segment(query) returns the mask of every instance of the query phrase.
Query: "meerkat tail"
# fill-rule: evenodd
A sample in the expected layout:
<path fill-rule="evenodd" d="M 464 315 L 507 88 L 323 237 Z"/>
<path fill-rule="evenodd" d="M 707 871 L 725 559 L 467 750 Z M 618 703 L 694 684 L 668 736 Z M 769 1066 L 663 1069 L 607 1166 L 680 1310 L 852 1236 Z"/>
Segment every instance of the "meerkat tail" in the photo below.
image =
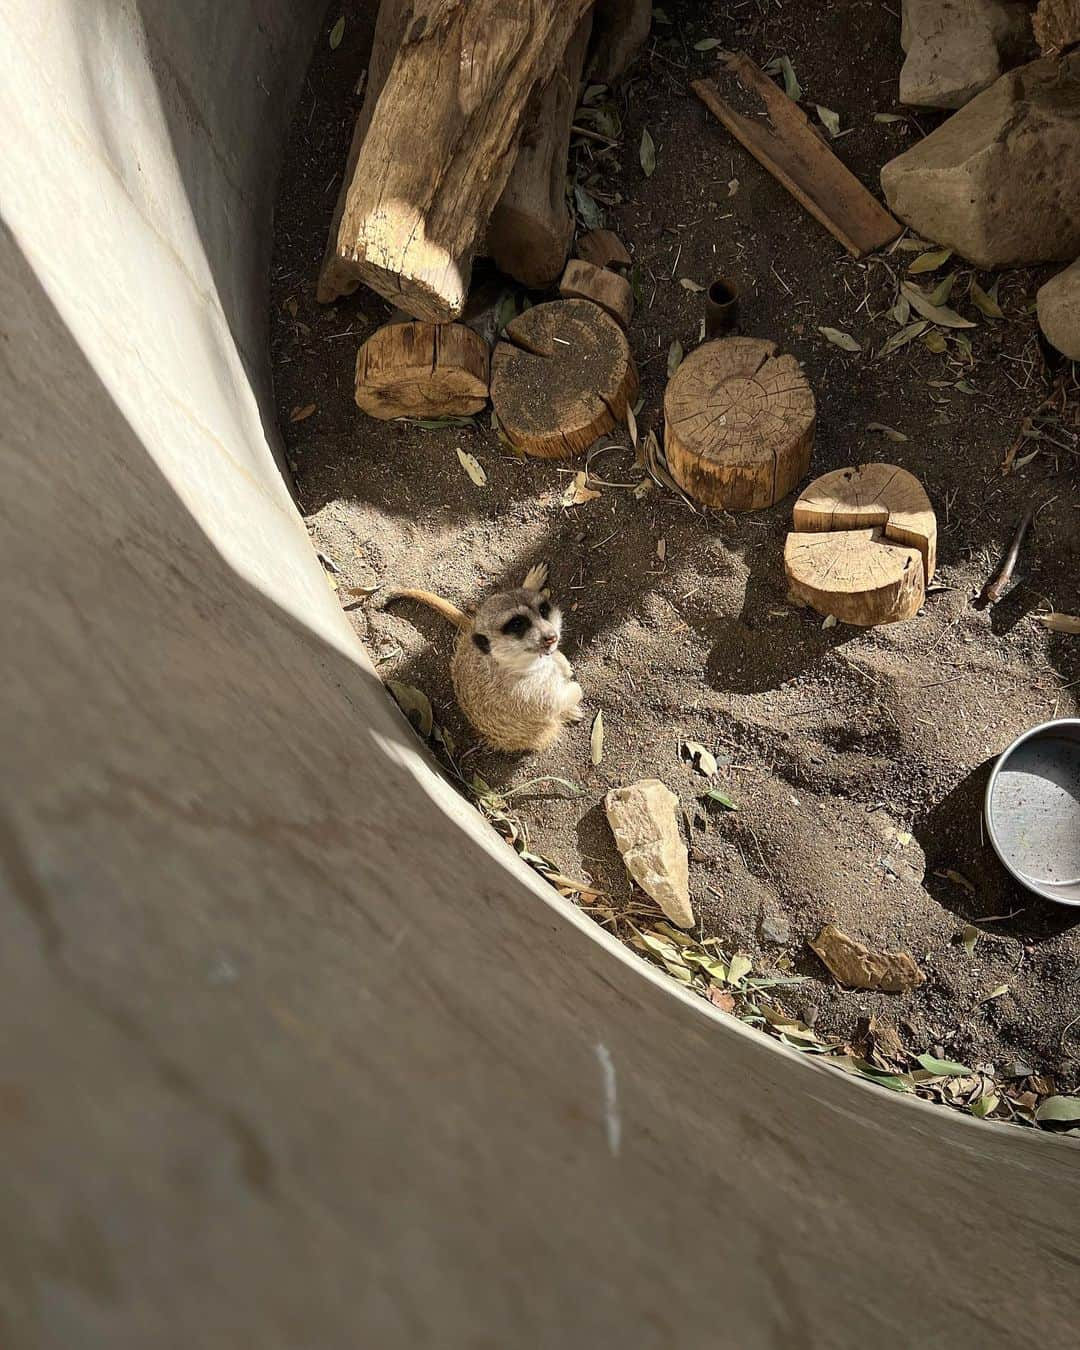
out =
<path fill-rule="evenodd" d="M 431 592 L 420 589 L 403 588 L 393 590 L 387 593 L 383 601 L 383 607 L 399 599 L 410 599 L 415 600 L 435 610 L 459 629 L 465 630 L 471 627 L 471 621 L 460 609 L 445 599 Z"/>
<path fill-rule="evenodd" d="M 549 573 L 549 565 L 546 561 L 533 565 L 526 574 L 522 583 L 523 589 L 539 591 L 544 589 L 547 584 Z"/>

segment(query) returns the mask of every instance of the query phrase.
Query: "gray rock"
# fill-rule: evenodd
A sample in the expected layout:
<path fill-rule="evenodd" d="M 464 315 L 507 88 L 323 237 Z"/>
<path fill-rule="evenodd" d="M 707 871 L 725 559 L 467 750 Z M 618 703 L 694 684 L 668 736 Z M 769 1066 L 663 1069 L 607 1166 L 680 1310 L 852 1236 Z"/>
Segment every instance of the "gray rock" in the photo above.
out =
<path fill-rule="evenodd" d="M 1037 308 L 1039 324 L 1049 343 L 1070 359 L 1080 360 L 1080 257 L 1073 264 L 1044 284 L 1037 292 Z"/>
<path fill-rule="evenodd" d="M 900 101 L 908 105 L 937 108 L 959 108 L 991 84 L 1006 70 L 1035 54 L 1029 9 L 1017 0 L 904 0 L 901 43 L 908 56 L 900 73 L 899 90 Z"/>
<path fill-rule="evenodd" d="M 787 945 L 791 940 L 791 928 L 788 919 L 782 914 L 770 911 L 764 911 L 759 920 L 758 930 L 761 941 L 767 944 L 780 946 Z"/>
<path fill-rule="evenodd" d="M 1080 253 L 1080 50 L 1058 62 L 1044 58 L 1006 74 L 918 144 L 884 166 L 880 179 L 891 210 L 921 235 L 951 248 L 983 269 L 1073 259 Z"/>
<path fill-rule="evenodd" d="M 623 860 L 632 878 L 660 907 L 672 923 L 683 928 L 693 928 L 695 920 L 689 897 L 688 855 L 679 830 L 678 815 L 679 798 L 659 780 L 649 779 L 609 791 L 605 799 L 605 811 Z"/>

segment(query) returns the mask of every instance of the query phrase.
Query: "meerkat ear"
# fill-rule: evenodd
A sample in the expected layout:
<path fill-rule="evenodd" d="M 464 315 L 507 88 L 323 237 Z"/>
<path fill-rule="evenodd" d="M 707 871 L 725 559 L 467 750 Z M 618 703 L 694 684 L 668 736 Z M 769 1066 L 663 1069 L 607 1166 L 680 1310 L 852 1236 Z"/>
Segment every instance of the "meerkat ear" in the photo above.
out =
<path fill-rule="evenodd" d="M 472 640 L 476 647 L 484 654 L 490 654 L 491 646 L 489 638 L 485 635 L 480 633 L 473 633 Z"/>

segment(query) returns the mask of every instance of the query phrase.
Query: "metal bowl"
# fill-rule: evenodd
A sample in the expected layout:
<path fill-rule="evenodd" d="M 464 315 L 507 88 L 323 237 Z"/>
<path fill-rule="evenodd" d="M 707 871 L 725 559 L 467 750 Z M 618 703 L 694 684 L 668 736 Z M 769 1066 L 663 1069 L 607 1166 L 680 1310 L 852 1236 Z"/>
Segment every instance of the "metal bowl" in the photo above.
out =
<path fill-rule="evenodd" d="M 991 843 L 1006 869 L 1025 887 L 1044 898 L 1066 905 L 1080 906 L 1080 719 L 1060 719 L 1036 726 L 1016 739 L 999 757 L 986 787 L 985 816 Z"/>

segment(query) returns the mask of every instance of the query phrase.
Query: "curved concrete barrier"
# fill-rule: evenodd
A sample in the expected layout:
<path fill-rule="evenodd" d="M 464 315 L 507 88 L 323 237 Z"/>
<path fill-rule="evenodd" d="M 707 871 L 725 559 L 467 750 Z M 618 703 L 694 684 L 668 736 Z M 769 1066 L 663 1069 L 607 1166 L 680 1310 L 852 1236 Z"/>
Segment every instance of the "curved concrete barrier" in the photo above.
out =
<path fill-rule="evenodd" d="M 0 0 L 0 388 L 3 627 L 3 905 L 0 909 L 0 1341 L 7 1350 L 551 1348 L 1073 1346 L 1076 1336 L 1078 1262 L 1075 1143 L 962 1119 L 827 1072 L 679 994 L 536 881 L 431 772 L 341 618 L 277 468 L 262 314 L 275 159 L 320 16 L 289 0 Z"/>

